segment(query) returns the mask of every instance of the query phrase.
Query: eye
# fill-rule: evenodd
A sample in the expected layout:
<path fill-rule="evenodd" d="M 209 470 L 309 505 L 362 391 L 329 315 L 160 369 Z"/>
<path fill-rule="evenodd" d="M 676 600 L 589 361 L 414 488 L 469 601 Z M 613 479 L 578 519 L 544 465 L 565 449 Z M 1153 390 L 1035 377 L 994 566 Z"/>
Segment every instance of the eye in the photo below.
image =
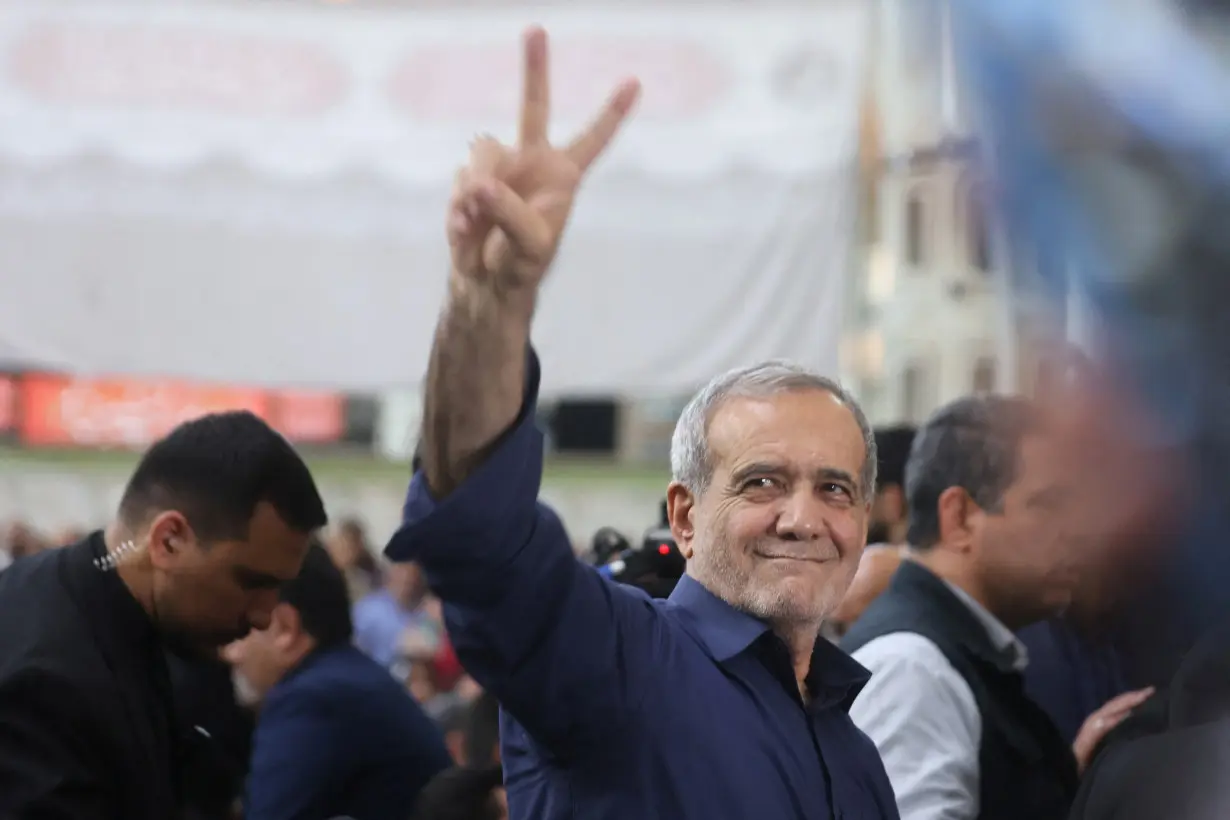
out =
<path fill-rule="evenodd" d="M 851 489 L 844 485 L 837 483 L 830 482 L 822 485 L 823 491 L 827 494 L 834 494 L 842 496 L 848 499 L 853 499 L 853 493 Z"/>
<path fill-rule="evenodd" d="M 780 486 L 779 482 L 775 479 L 767 476 L 759 476 L 750 479 L 744 482 L 741 489 L 745 491 L 759 491 L 773 489 Z"/>

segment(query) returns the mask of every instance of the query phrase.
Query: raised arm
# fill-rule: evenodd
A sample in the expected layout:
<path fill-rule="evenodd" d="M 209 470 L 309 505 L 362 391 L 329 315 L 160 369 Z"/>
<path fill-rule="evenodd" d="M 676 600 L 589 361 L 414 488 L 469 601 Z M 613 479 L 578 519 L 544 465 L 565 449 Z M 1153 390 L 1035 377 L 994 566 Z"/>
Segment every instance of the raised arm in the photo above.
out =
<path fill-rule="evenodd" d="M 517 145 L 509 148 L 486 136 L 474 140 L 468 165 L 458 172 L 446 224 L 452 259 L 447 301 L 440 320 L 428 370 L 422 440 L 423 468 L 429 488 L 438 499 L 448 495 L 485 459 L 493 443 L 514 423 L 524 399 L 526 349 L 539 285 L 553 260 L 579 184 L 587 169 L 612 139 L 635 100 L 640 88 L 634 80 L 620 86 L 592 126 L 566 148 L 555 148 L 547 142 L 550 98 L 546 33 L 534 28 L 525 37 L 524 84 Z"/>
<path fill-rule="evenodd" d="M 421 454 L 422 467 L 410 484 L 401 527 L 385 553 L 394 560 L 416 560 L 442 601 L 450 635 L 462 664 L 539 742 L 559 755 L 594 746 L 624 719 L 644 689 L 640 677 L 660 651 L 661 623 L 648 600 L 613 586 L 577 561 L 560 520 L 538 500 L 544 442 L 533 421 L 540 372 L 528 338 L 538 289 L 555 254 L 581 178 L 618 129 L 639 92 L 635 81 L 620 85 L 592 126 L 566 148 L 554 148 L 546 141 L 549 99 L 545 32 L 532 29 L 525 40 L 525 87 L 517 146 L 508 148 L 486 137 L 474 142 L 469 164 L 459 172 L 447 224 L 454 269 L 429 368 Z"/>

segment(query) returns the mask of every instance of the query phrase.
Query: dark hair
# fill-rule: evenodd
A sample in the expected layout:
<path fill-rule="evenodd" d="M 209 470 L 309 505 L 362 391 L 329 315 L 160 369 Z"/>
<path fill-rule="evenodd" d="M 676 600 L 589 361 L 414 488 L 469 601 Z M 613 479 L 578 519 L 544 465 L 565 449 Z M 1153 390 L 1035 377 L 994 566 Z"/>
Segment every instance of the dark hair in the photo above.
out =
<path fill-rule="evenodd" d="M 207 415 L 181 424 L 149 448 L 140 461 L 125 490 L 120 505 L 120 517 L 130 523 L 140 522 L 155 513 L 173 509 L 182 512 L 203 542 L 222 540 L 245 540 L 258 503 L 268 502 L 289 527 L 306 534 L 327 524 L 324 505 L 307 465 L 283 437 L 250 411 L 239 411 Z"/>
<path fill-rule="evenodd" d="M 351 607 L 346 580 L 321 543 L 313 537 L 299 575 L 281 587 L 280 600 L 290 605 L 298 612 L 303 630 L 314 638 L 318 647 L 322 648 L 351 643 L 353 632 Z"/>
<path fill-rule="evenodd" d="M 893 485 L 904 487 L 906 465 L 909 457 L 912 444 L 917 432 L 913 426 L 894 426 L 896 427 L 877 428 L 874 432 L 878 460 L 877 483 L 877 491 Z"/>
<path fill-rule="evenodd" d="M 496 765 L 476 768 L 464 767 L 449 768 L 434 777 L 421 791 L 417 800 L 413 820 L 495 820 L 499 815 L 493 798 L 495 789 L 499 788 L 503 782 L 501 766 Z"/>
<path fill-rule="evenodd" d="M 915 436 L 905 472 L 905 492 L 909 518 L 907 539 L 912 548 L 925 549 L 935 546 L 940 537 L 938 504 L 940 495 L 950 487 L 961 487 L 983 509 L 992 513 L 1000 511 L 1004 493 L 1016 479 L 1021 441 L 1026 435 L 1039 430 L 1041 422 L 1033 405 L 1021 397 L 979 396 L 959 399 L 938 410 Z"/>
<path fill-rule="evenodd" d="M 466 716 L 464 730 L 463 751 L 466 763 L 471 766 L 487 765 L 497 759 L 499 747 L 499 702 L 488 692 L 483 692 L 470 706 Z"/>

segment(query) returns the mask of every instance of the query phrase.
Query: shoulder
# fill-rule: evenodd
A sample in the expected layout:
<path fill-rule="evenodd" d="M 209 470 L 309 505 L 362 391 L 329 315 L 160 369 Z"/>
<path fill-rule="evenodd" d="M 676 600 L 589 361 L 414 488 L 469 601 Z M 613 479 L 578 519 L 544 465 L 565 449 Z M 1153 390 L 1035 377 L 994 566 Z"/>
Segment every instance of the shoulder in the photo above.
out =
<path fill-rule="evenodd" d="M 57 557 L 40 555 L 20 560 L 0 575 L 0 611 L 24 613 L 27 617 L 0 617 L 0 679 L 24 675 L 26 670 L 37 669 L 36 674 L 53 674 L 65 682 L 79 681 L 82 688 L 99 685 L 109 679 L 109 671 L 98 652 L 89 623 L 79 604 L 61 582 Z"/>
<path fill-rule="evenodd" d="M 387 608 L 386 594 L 382 591 L 378 590 L 367 594 L 354 603 L 352 608 L 354 616 L 358 618 L 368 617 Z"/>
<path fill-rule="evenodd" d="M 70 547 L 63 550 L 48 550 L 16 561 L 0 572 L 0 605 L 7 611 L 11 605 L 37 606 L 41 610 L 53 611 L 53 604 L 58 605 L 60 599 L 69 598 L 68 591 L 62 576 L 62 566 L 67 551 Z M 29 619 L 23 619 L 23 623 L 29 624 Z"/>
<path fill-rule="evenodd" d="M 383 667 L 352 646 L 327 650 L 321 657 L 310 660 L 310 666 L 288 676 L 271 691 L 261 719 L 295 714 L 310 715 L 319 720 L 334 719 L 345 726 L 366 720 L 366 715 L 380 715 L 382 725 L 394 724 L 405 725 L 407 720 L 429 720 L 403 686 Z M 367 721 L 366 730 L 371 730 L 372 724 Z"/>
<path fill-rule="evenodd" d="M 884 671 L 932 673 L 954 669 L 938 645 L 928 637 L 914 632 L 899 631 L 888 633 L 872 639 L 850 653 L 853 658 L 875 675 Z"/>
<path fill-rule="evenodd" d="M 872 677 L 856 701 L 854 712 L 865 712 L 870 708 L 884 708 L 890 701 L 896 713 L 940 711 L 957 711 L 963 714 L 977 714 L 977 706 L 972 689 L 936 644 L 925 636 L 908 632 L 894 632 L 873 639 L 851 654 L 872 673 Z"/>

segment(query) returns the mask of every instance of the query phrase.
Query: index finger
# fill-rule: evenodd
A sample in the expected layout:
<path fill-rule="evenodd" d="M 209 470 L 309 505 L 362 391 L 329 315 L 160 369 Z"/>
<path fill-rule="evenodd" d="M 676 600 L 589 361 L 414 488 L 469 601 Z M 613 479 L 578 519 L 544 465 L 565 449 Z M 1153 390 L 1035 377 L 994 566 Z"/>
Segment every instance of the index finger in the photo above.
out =
<path fill-rule="evenodd" d="M 633 79 L 623 82 L 611 96 L 601 113 L 591 125 L 571 143 L 566 152 L 582 171 L 586 170 L 607 147 L 622 124 L 639 96 L 640 90 L 639 81 Z"/>
<path fill-rule="evenodd" d="M 519 144 L 523 146 L 547 142 L 550 99 L 547 34 L 543 28 L 534 27 L 527 30 L 524 36 L 523 92 L 519 128 Z"/>
<path fill-rule="evenodd" d="M 1130 710 L 1141 703 L 1154 693 L 1154 689 L 1151 687 L 1143 689 L 1124 693 L 1113 698 L 1104 705 L 1099 711 L 1103 711 L 1110 713 L 1122 710 Z"/>

